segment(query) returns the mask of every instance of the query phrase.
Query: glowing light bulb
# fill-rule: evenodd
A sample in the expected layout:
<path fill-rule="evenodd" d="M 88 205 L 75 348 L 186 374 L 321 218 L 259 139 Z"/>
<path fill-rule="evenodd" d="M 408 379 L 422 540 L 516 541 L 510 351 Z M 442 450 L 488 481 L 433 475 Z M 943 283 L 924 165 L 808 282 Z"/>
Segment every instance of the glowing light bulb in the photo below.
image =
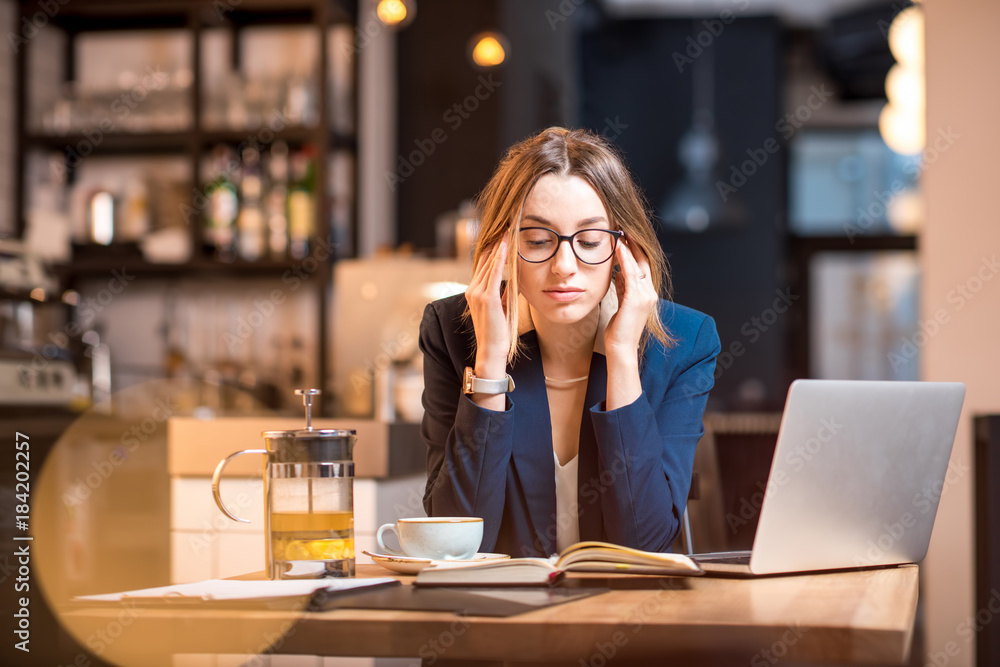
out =
<path fill-rule="evenodd" d="M 921 7 L 908 7 L 896 15 L 889 28 L 888 35 L 888 40 L 891 52 L 897 61 L 904 64 L 922 67 L 924 60 L 925 45 L 924 40 L 924 17 Z"/>
<path fill-rule="evenodd" d="M 922 75 L 922 71 L 914 67 L 904 66 L 896 64 L 890 69 L 885 80 L 885 90 L 890 103 L 901 108 L 926 108 L 926 96 L 925 83 Z"/>
<path fill-rule="evenodd" d="M 925 117 L 922 109 L 902 109 L 891 103 L 884 106 L 879 117 L 879 128 L 881 136 L 892 150 L 903 155 L 915 155 L 923 150 L 925 143 Z"/>
<path fill-rule="evenodd" d="M 925 203 L 922 195 L 917 189 L 901 191 L 891 198 L 886 208 L 886 216 L 891 227 L 899 234 L 914 234 L 918 232 L 925 217 Z"/>
<path fill-rule="evenodd" d="M 924 15 L 919 7 L 910 7 L 897 14 L 889 28 L 888 39 L 891 51 L 898 62 L 888 72 L 885 82 L 885 89 L 889 103 L 882 109 L 879 119 L 879 130 L 886 144 L 895 152 L 906 155 L 914 155 L 923 151 L 926 141 L 926 86 L 924 76 Z"/>
<path fill-rule="evenodd" d="M 403 23 L 407 18 L 410 13 L 406 3 L 402 0 L 380 0 L 376 8 L 376 13 L 380 21 L 387 26 L 397 26 Z"/>
<path fill-rule="evenodd" d="M 497 66 L 503 63 L 506 57 L 505 39 L 497 33 L 487 32 L 476 36 L 472 39 L 474 44 L 471 55 L 473 63 L 479 67 L 485 68 L 489 68 Z"/>

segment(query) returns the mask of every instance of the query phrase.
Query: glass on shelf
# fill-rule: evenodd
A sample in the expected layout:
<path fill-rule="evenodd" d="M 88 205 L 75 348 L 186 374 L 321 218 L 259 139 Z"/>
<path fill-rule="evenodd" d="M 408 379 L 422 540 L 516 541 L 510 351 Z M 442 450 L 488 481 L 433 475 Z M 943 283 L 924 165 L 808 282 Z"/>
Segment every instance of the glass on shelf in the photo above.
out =
<path fill-rule="evenodd" d="M 51 24 L 40 31 L 27 47 L 25 67 L 25 105 L 28 131 L 39 135 L 83 134 L 96 143 L 99 137 L 119 133 L 168 133 L 189 129 L 192 125 L 192 101 L 191 36 L 188 31 L 176 29 L 96 30 L 68 31 Z"/>
<path fill-rule="evenodd" d="M 37 133 L 51 135 L 86 133 L 95 134 L 173 132 L 188 130 L 192 125 L 191 106 L 191 78 L 189 69 L 169 73 L 154 71 L 141 75 L 131 72 L 124 73 L 120 78 L 120 87 L 116 89 L 101 89 L 86 87 L 75 81 L 65 84 L 51 106 L 30 122 L 30 129 Z"/>
<path fill-rule="evenodd" d="M 227 72 L 218 78 L 215 85 L 206 86 L 202 119 L 203 125 L 207 130 L 254 130 L 264 127 L 301 127 L 314 128 L 319 124 L 317 83 L 314 75 L 293 75 L 286 77 L 250 77 L 238 72 Z"/>
<path fill-rule="evenodd" d="M 201 34 L 202 127 L 210 131 L 254 131 L 259 128 L 292 127 L 313 128 L 319 126 L 319 31 L 313 26 L 251 26 L 237 32 L 227 29 L 208 29 Z"/>

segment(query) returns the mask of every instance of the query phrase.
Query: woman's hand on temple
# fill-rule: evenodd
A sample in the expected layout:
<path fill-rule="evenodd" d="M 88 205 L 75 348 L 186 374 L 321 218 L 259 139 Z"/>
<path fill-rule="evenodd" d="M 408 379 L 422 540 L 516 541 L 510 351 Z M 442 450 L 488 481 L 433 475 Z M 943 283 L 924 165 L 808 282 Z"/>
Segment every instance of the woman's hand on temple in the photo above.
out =
<path fill-rule="evenodd" d="M 476 372 L 480 377 L 497 378 L 504 376 L 510 345 L 510 335 L 506 312 L 501 293 L 503 271 L 506 264 L 508 246 L 506 238 L 492 248 L 488 256 L 479 264 L 465 293 L 473 323 L 476 339 Z"/>
<path fill-rule="evenodd" d="M 650 267 L 647 259 L 640 250 L 631 248 L 624 239 L 616 248 L 616 258 L 620 268 L 615 279 L 615 285 L 618 302 L 618 309 L 609 322 L 605 332 L 605 346 L 609 355 L 617 354 L 626 355 L 637 360 L 638 346 L 648 319 L 658 303 L 658 295 L 653 285 Z"/>

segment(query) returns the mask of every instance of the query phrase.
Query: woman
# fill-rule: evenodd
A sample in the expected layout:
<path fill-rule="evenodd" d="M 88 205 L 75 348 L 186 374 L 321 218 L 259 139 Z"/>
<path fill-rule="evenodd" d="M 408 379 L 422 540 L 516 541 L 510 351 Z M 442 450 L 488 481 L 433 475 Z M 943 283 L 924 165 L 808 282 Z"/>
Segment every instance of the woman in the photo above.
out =
<path fill-rule="evenodd" d="M 420 331 L 425 383 L 422 434 L 428 448 L 428 480 L 423 502 L 428 516 L 477 516 L 485 519 L 482 549 L 518 556 L 549 555 L 581 539 L 608 541 L 650 551 L 667 551 L 677 535 L 688 494 L 696 444 L 703 433 L 702 419 L 720 345 L 713 318 L 658 297 L 670 293 L 666 263 L 638 191 L 621 160 L 607 142 L 589 131 L 550 128 L 510 148 L 478 200 L 480 230 L 474 256 L 474 276 L 465 294 L 438 300 L 426 307 Z"/>

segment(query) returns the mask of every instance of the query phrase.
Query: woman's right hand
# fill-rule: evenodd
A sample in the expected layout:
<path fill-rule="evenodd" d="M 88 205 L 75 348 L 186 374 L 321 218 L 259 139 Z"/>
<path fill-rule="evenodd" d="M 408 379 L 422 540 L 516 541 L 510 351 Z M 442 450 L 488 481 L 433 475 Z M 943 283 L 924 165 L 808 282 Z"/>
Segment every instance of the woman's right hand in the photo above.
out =
<path fill-rule="evenodd" d="M 503 377 L 506 373 L 507 358 L 510 348 L 510 335 L 506 311 L 501 294 L 501 285 L 508 252 L 508 243 L 505 239 L 492 248 L 487 258 L 481 262 L 474 272 L 473 278 L 465 293 L 468 304 L 476 338 L 476 356 L 475 371 L 477 376 L 486 378 L 497 379 Z"/>

